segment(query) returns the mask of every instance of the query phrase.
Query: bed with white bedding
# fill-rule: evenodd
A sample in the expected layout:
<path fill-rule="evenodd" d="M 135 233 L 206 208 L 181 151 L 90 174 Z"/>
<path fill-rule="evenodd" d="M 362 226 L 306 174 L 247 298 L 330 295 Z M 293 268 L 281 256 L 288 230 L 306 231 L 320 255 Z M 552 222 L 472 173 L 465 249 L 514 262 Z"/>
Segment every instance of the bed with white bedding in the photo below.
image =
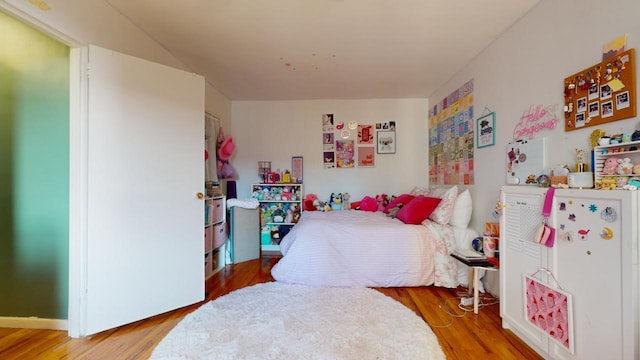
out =
<path fill-rule="evenodd" d="M 454 249 L 455 241 L 452 227 L 431 222 L 427 225 L 407 225 L 380 212 L 356 211 L 312 212 L 304 212 L 299 221 L 281 242 L 280 247 L 283 256 L 272 270 L 273 277 L 278 281 L 289 283 L 323 286 L 344 286 L 393 287 L 433 285 L 451 287 L 457 286 L 457 268 L 449 254 Z"/>
<path fill-rule="evenodd" d="M 287 283 L 321 286 L 335 286 L 344 287 L 357 286 L 378 287 L 437 286 L 452 288 L 461 284 L 460 275 L 466 274 L 466 269 L 460 271 L 458 263 L 449 255 L 454 249 L 464 247 L 463 243 L 470 243 L 469 234 L 475 233 L 449 224 L 457 194 L 457 188 L 454 197 L 449 199 L 449 213 L 445 221 L 436 217 L 436 221 L 428 219 L 417 225 L 406 224 L 379 211 L 374 212 L 353 210 L 347 211 L 319 212 L 312 211 L 304 212 L 298 222 L 279 244 L 283 256 L 273 268 L 272 273 L 275 280 Z M 470 219 L 470 198 L 465 213 Z M 456 240 L 456 236 L 465 238 Z"/>

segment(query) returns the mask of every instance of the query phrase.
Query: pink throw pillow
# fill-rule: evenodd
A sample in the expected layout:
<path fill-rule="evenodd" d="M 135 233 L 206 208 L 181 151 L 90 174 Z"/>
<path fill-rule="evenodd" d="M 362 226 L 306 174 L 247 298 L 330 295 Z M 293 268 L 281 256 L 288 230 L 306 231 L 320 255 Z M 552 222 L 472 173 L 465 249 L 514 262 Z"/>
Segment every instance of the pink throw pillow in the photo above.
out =
<path fill-rule="evenodd" d="M 426 197 L 422 195 L 419 195 L 405 205 L 398 211 L 397 218 L 407 224 L 413 224 L 417 225 L 420 224 L 431 215 L 441 201 L 442 200 L 438 198 Z"/>
<path fill-rule="evenodd" d="M 405 205 L 415 198 L 415 196 L 408 194 L 402 194 L 395 198 L 385 207 L 384 212 L 385 213 L 389 213 L 389 210 L 395 207 L 396 205 L 401 204 Z"/>

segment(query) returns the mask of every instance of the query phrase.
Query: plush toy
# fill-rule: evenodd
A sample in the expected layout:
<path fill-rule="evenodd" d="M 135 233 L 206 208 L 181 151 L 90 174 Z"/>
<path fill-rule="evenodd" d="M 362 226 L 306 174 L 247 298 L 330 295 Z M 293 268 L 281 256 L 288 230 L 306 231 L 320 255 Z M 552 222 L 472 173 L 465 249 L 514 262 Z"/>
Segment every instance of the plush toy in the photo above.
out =
<path fill-rule="evenodd" d="M 374 212 L 378 210 L 378 206 L 377 202 L 375 198 L 369 196 L 365 196 L 360 202 L 360 210 L 365 211 L 370 211 Z"/>
<path fill-rule="evenodd" d="M 618 165 L 618 158 L 612 157 L 610 157 L 605 160 L 602 172 L 603 175 L 613 175 L 616 173 Z"/>
<path fill-rule="evenodd" d="M 290 208 L 292 212 L 293 217 L 291 221 L 292 223 L 296 223 L 299 221 L 301 214 L 300 208 L 298 204 L 292 204 Z"/>
<path fill-rule="evenodd" d="M 633 170 L 633 165 L 631 162 L 630 158 L 625 158 L 621 159 L 618 159 L 618 163 L 616 173 L 619 175 L 631 175 Z"/>
<path fill-rule="evenodd" d="M 316 198 L 313 202 L 313 204 L 317 211 L 324 211 L 325 207 L 325 203 Z"/>
<path fill-rule="evenodd" d="M 303 207 L 304 211 L 314 211 L 318 210 L 317 206 L 314 203 L 318 198 L 316 194 L 310 193 L 306 195 L 305 196 L 303 200 Z"/>
<path fill-rule="evenodd" d="M 384 211 L 384 210 L 389 203 L 390 202 L 389 197 L 388 195 L 384 194 L 380 194 L 375 196 L 377 197 L 375 198 L 377 205 L 377 211 Z"/>
<path fill-rule="evenodd" d="M 350 197 L 349 193 L 345 193 L 343 196 L 342 207 L 343 210 L 349 210 L 351 209 L 349 200 L 350 198 Z"/>
<path fill-rule="evenodd" d="M 293 223 L 293 210 L 290 208 L 286 210 L 286 214 L 284 222 L 287 223 Z"/>
<path fill-rule="evenodd" d="M 404 204 L 403 203 L 399 203 L 392 207 L 393 208 L 388 209 L 388 213 L 386 215 L 387 217 L 396 218 L 397 214 Z"/>
<path fill-rule="evenodd" d="M 616 177 L 616 187 L 619 188 L 623 188 L 626 184 L 627 186 L 628 181 L 628 177 L 624 176 L 619 176 L 621 177 Z"/>
<path fill-rule="evenodd" d="M 337 210 L 342 210 L 342 194 L 340 193 L 336 195 L 333 193 L 332 192 L 330 201 L 332 210 L 339 211 Z"/>
<path fill-rule="evenodd" d="M 635 164 L 632 169 L 633 174 L 640 174 L 640 164 Z"/>

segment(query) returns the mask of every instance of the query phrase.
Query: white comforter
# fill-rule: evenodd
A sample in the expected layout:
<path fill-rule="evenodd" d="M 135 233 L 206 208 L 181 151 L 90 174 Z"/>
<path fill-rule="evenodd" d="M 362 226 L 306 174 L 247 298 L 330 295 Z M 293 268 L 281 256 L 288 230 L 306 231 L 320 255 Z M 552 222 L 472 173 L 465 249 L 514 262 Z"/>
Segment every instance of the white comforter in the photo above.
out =
<path fill-rule="evenodd" d="M 457 265 L 449 255 L 455 248 L 453 229 L 430 221 L 425 225 L 407 225 L 380 212 L 353 211 L 315 212 L 304 212 L 300 220 L 285 237 L 280 245 L 283 258 L 272 268 L 272 275 L 278 281 L 297 284 L 348 287 L 352 286 L 389 287 L 436 285 L 450 288 L 457 286 Z"/>

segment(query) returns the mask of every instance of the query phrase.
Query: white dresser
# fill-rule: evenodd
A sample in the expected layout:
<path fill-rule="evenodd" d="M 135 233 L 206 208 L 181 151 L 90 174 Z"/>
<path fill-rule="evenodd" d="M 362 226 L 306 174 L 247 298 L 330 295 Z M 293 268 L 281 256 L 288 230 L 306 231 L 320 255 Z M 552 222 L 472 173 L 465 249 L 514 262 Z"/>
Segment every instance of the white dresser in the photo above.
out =
<path fill-rule="evenodd" d="M 551 248 L 532 242 L 535 232 L 541 222 L 541 209 L 547 189 L 527 186 L 504 186 L 502 192 L 503 212 L 500 223 L 501 227 L 500 311 L 504 328 L 510 329 L 544 357 L 551 359 L 639 359 L 639 273 L 638 260 L 639 256 L 638 241 L 639 192 L 620 190 L 556 190 L 550 220 L 556 231 L 555 245 Z M 556 287 L 556 279 L 563 291 L 571 295 L 573 354 L 568 346 L 558 343 L 524 317 L 526 307 L 524 277 L 537 272 L 536 278 L 550 287 Z"/>

